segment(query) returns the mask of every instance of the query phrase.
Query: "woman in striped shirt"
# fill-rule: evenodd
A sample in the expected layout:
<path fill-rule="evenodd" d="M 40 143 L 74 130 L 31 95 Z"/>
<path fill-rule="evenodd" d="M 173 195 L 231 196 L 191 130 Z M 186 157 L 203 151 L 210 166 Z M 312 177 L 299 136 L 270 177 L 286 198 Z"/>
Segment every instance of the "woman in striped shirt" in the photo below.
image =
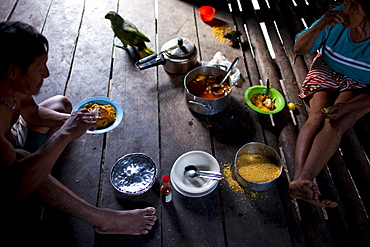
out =
<path fill-rule="evenodd" d="M 289 193 L 291 197 L 304 200 L 319 207 L 336 207 L 337 203 L 327 199 L 319 199 L 319 191 L 313 180 L 322 169 L 338 148 L 343 133 L 370 110 L 370 92 L 368 88 L 370 81 L 370 0 L 344 0 L 343 4 L 329 11 L 311 26 L 297 35 L 294 50 L 296 54 L 310 53 L 319 50 L 318 54 L 314 60 L 303 84 L 300 97 L 309 100 L 310 108 L 310 116 L 298 135 L 295 153 L 295 172 L 293 181 L 289 184 Z"/>

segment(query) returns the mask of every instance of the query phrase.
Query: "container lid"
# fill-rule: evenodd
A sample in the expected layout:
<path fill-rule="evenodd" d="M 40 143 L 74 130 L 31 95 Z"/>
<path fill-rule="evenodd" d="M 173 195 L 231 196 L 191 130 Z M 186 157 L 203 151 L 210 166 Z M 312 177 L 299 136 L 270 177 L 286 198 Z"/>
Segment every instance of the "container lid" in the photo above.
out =
<path fill-rule="evenodd" d="M 115 164 L 112 168 L 110 176 L 111 183 L 116 190 L 127 195 L 139 195 L 145 192 L 151 188 L 156 178 L 157 174 L 157 170 L 156 165 L 152 159 L 148 156 L 142 153 L 130 153 L 120 158 Z"/>
<path fill-rule="evenodd" d="M 170 176 L 169 175 L 165 175 L 162 177 L 162 181 L 165 183 L 169 183 L 170 181 Z"/>
<path fill-rule="evenodd" d="M 186 38 L 185 38 L 179 37 L 181 38 L 176 38 L 169 41 L 163 45 L 161 50 L 169 57 L 171 58 L 180 59 L 192 57 L 196 52 L 196 48 L 194 42 Z"/>

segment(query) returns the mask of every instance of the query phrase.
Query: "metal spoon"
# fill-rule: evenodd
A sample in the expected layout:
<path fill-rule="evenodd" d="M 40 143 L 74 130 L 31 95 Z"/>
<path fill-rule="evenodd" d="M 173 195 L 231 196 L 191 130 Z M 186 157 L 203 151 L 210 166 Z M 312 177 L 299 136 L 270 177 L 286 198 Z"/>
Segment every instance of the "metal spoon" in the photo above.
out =
<path fill-rule="evenodd" d="M 185 167 L 185 176 L 189 178 L 193 178 L 197 177 L 213 179 L 220 180 L 222 179 L 222 174 L 218 172 L 207 171 L 197 170 L 199 169 L 195 166 L 193 165 L 189 165 Z"/>
<path fill-rule="evenodd" d="M 224 77 L 220 83 L 218 84 L 212 84 L 211 86 L 211 90 L 214 95 L 219 96 L 224 94 L 225 92 L 224 87 L 223 89 L 222 85 L 226 80 L 229 76 L 232 71 L 237 64 L 239 60 L 239 57 L 237 57 L 233 62 L 227 71 L 226 75 Z"/>

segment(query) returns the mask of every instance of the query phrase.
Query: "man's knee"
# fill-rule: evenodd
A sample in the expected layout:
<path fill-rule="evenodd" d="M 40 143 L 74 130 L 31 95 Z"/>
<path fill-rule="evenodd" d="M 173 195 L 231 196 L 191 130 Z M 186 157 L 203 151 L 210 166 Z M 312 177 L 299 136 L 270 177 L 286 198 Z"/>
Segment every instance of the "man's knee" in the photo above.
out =
<path fill-rule="evenodd" d="M 72 110 L 72 104 L 71 102 L 66 96 L 58 95 L 60 101 L 64 107 L 65 112 L 63 113 L 70 113 Z"/>
<path fill-rule="evenodd" d="M 70 100 L 65 96 L 61 95 L 56 95 L 40 103 L 40 106 L 42 106 L 59 112 L 64 113 L 70 113 L 72 110 L 72 104 Z"/>

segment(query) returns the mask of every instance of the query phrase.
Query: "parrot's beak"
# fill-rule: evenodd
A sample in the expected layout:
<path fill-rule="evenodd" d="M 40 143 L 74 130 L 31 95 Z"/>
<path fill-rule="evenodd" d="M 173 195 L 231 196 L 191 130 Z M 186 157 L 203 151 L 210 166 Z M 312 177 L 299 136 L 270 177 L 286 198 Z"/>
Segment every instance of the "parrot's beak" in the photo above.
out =
<path fill-rule="evenodd" d="M 105 19 L 110 19 L 109 16 L 109 14 L 106 14 L 105 17 Z"/>

